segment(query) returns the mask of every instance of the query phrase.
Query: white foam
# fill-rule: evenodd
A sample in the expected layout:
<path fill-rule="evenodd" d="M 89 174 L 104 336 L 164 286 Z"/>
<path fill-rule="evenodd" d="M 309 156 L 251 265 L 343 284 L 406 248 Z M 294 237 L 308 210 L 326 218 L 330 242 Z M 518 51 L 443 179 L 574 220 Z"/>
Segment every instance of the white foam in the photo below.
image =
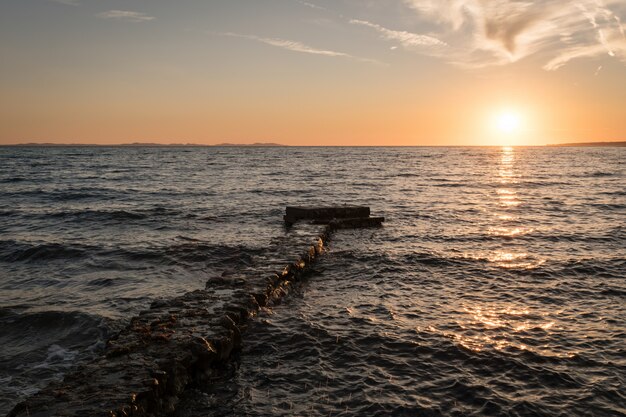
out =
<path fill-rule="evenodd" d="M 78 352 L 63 348 L 64 347 L 54 344 L 49 346 L 46 359 L 42 363 L 37 365 L 32 368 L 34 369 L 49 368 L 53 365 L 59 366 L 60 365 L 67 367 L 71 365 L 74 361 L 76 357 Z"/>

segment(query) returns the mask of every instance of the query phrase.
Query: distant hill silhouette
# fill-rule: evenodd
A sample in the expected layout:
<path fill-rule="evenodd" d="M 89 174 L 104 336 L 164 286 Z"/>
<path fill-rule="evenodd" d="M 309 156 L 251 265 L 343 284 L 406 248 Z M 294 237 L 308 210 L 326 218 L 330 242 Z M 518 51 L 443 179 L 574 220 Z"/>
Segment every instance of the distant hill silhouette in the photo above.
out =
<path fill-rule="evenodd" d="M 212 145 L 212 144 L 177 143 L 167 144 L 145 142 L 139 142 L 116 144 L 94 144 L 72 143 L 38 143 L 32 142 L 30 143 L 23 143 L 4 145 L 0 145 L 1 146 L 35 147 L 283 147 L 288 145 L 286 145 L 275 143 L 258 143 L 244 144 L 224 143 Z"/>
<path fill-rule="evenodd" d="M 553 147 L 626 147 L 626 141 L 614 141 L 612 142 L 586 142 L 572 143 L 554 144 L 550 144 L 546 146 Z"/>
<path fill-rule="evenodd" d="M 256 142 L 258 143 L 246 144 L 222 143 L 210 146 L 223 147 L 279 147 L 288 146 L 286 145 L 275 143 L 260 143 Z"/>

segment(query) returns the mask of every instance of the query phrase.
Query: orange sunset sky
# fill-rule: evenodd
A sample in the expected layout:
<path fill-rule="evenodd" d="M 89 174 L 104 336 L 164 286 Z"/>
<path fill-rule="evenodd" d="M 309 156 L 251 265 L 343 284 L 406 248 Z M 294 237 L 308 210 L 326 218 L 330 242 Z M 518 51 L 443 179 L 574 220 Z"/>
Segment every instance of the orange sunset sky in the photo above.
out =
<path fill-rule="evenodd" d="M 289 145 L 537 145 L 562 142 L 626 140 L 626 0 L 543 0 L 533 1 L 473 0 L 209 0 L 24 0 L 0 2 L 0 86 L 0 144 L 39 142 L 110 144 L 140 142 L 217 144 L 222 143 L 276 142 Z"/>

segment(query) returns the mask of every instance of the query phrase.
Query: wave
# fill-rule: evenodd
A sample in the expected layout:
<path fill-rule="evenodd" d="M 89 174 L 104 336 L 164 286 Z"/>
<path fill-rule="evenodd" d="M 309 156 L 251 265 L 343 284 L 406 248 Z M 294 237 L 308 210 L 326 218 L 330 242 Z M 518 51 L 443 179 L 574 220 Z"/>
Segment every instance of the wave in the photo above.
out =
<path fill-rule="evenodd" d="M 0 179 L 0 183 L 14 183 L 26 181 L 26 178 L 22 177 L 8 177 L 10 178 Z"/>
<path fill-rule="evenodd" d="M 452 188 L 466 187 L 467 185 L 468 184 L 451 182 L 449 183 L 443 183 L 431 184 L 435 187 Z"/>
<path fill-rule="evenodd" d="M 50 199 L 63 202 L 72 201 L 92 199 L 104 200 L 108 200 L 113 198 L 113 196 L 104 190 L 83 191 L 78 190 L 74 191 L 55 192 L 49 194 Z"/>
<path fill-rule="evenodd" d="M 347 251 L 334 251 L 332 254 L 346 260 L 353 260 L 363 263 L 373 265 L 381 265 L 381 272 L 403 271 L 417 266 L 432 267 L 455 267 L 455 270 L 468 272 L 478 267 L 485 268 L 480 265 L 489 265 L 500 268 L 525 270 L 538 267 L 544 262 L 537 257 L 526 254 L 522 256 L 503 257 L 497 253 L 487 254 L 445 254 L 434 252 L 418 252 L 392 256 L 385 254 L 372 254 L 358 253 Z"/>
<path fill-rule="evenodd" d="M 105 342 L 115 326 L 104 318 L 74 311 L 57 311 L 23 312 L 9 308 L 0 308 L 0 374 L 6 376 L 7 384 L 0 384 L 0 414 L 4 414 L 21 399 L 36 392 L 50 383 L 61 379 L 64 373 L 77 364 L 95 357 L 104 347 Z"/>
<path fill-rule="evenodd" d="M 0 343 L 3 347 L 4 360 L 14 361 L 16 357 L 22 359 L 21 363 L 29 363 L 37 357 L 43 358 L 43 349 L 53 344 L 62 345 L 68 348 L 75 348 L 81 346 L 90 346 L 98 342 L 103 342 L 108 334 L 109 327 L 106 319 L 82 312 L 68 311 L 19 312 L 11 308 L 0 308 Z"/>
<path fill-rule="evenodd" d="M 181 215 L 181 211 L 164 207 L 154 207 L 149 209 L 131 210 L 126 209 L 114 210 L 95 210 L 91 209 L 79 210 L 63 211 L 47 213 L 46 216 L 57 218 L 61 218 L 78 219 L 84 221 L 122 221 L 143 220 L 155 217 L 172 216 Z"/>
<path fill-rule="evenodd" d="M 52 243 L 32 244 L 10 240 L 0 241 L 0 261 L 9 262 L 35 262 L 44 260 L 48 261 L 58 259 L 74 259 L 86 256 L 88 250 L 84 247 L 75 246 Z"/>
<path fill-rule="evenodd" d="M 118 221 L 131 220 L 140 220 L 148 218 L 147 214 L 125 210 L 78 210 L 76 211 L 65 211 L 48 213 L 46 216 L 58 218 L 76 218 L 82 220 L 93 221 L 114 220 Z"/>
<path fill-rule="evenodd" d="M 218 245 L 203 243 L 186 243 L 169 247 L 165 250 L 165 254 L 177 260 L 187 262 L 201 262 L 245 265 L 249 266 L 254 263 L 254 256 L 262 252 L 262 249 L 255 249 L 243 246 L 238 246 Z"/>
<path fill-rule="evenodd" d="M 595 207 L 601 210 L 609 211 L 622 210 L 626 209 L 626 204 L 614 203 L 592 203 L 591 206 Z"/>
<path fill-rule="evenodd" d="M 394 272 L 399 273 L 405 272 L 408 276 L 412 276 L 416 267 L 420 266 L 428 270 L 435 268 L 443 268 L 455 273 L 462 272 L 469 275 L 475 272 L 483 274 L 497 274 L 501 276 L 503 269 L 508 273 L 557 278 L 587 276 L 596 278 L 615 279 L 620 278 L 626 268 L 626 260 L 618 256 L 604 259 L 581 259 L 577 258 L 560 260 L 556 260 L 530 253 L 511 253 L 504 251 L 455 253 L 420 252 L 392 255 L 384 253 L 360 253 L 349 251 L 333 251 L 332 255 L 347 262 L 355 262 L 371 265 L 379 265 L 378 271 L 386 273 Z"/>
<path fill-rule="evenodd" d="M 606 259 L 595 259 L 591 258 L 585 259 L 573 259 L 562 261 L 552 261 L 546 264 L 545 272 L 559 276 L 586 276 L 604 278 L 618 278 L 623 277 L 623 273 L 626 269 L 626 259 L 617 257 Z"/>
<path fill-rule="evenodd" d="M 616 174 L 612 172 L 600 171 L 595 171 L 588 174 L 586 175 L 593 177 L 599 178 L 600 177 L 610 177 L 615 175 Z"/>
<path fill-rule="evenodd" d="M 487 234 L 447 235 L 431 235 L 422 237 L 423 240 L 429 242 L 438 242 L 446 244 L 457 243 L 474 243 L 493 242 L 508 241 L 513 240 L 523 242 L 548 242 L 553 243 L 564 242 L 568 243 L 581 242 L 598 242 L 619 243 L 625 239 L 624 232 L 618 229 L 606 231 L 606 233 L 599 235 L 560 232 L 559 234 L 551 234 L 536 230 L 519 228 L 520 233 L 514 230 L 510 231 L 515 233 L 507 233 L 505 229 Z M 419 217 L 430 218 L 421 214 Z"/>
<path fill-rule="evenodd" d="M 626 191 L 622 190 L 619 190 L 615 191 L 611 191 L 601 192 L 598 194 L 613 196 L 626 196 Z"/>
<path fill-rule="evenodd" d="M 96 246 L 73 244 L 47 243 L 32 243 L 9 240 L 0 241 L 0 261 L 12 263 L 16 262 L 33 263 L 60 260 L 80 260 L 91 259 L 93 266 L 110 264 L 112 260 L 121 260 L 129 263 L 144 262 L 155 264 L 188 266 L 195 263 L 201 263 L 214 266 L 223 265 L 239 265 L 248 266 L 253 264 L 255 257 L 263 252 L 264 248 L 257 248 L 240 245 L 221 245 L 193 239 L 180 238 L 186 242 L 154 247 L 138 247 L 114 248 L 103 246 Z M 104 282 L 93 283 L 99 286 L 113 284 Z M 100 262 L 99 258 L 107 261 Z"/>
<path fill-rule="evenodd" d="M 626 298 L 626 288 L 605 288 L 600 292 L 604 295 Z"/>

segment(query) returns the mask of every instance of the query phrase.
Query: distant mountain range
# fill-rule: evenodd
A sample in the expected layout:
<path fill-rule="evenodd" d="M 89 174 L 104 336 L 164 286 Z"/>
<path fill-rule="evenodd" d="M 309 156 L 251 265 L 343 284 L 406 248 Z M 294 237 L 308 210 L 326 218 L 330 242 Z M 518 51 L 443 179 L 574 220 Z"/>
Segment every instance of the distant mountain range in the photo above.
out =
<path fill-rule="evenodd" d="M 188 143 L 184 144 L 180 143 L 165 144 L 157 143 L 152 143 L 134 142 L 136 143 L 116 144 L 92 144 L 70 143 L 25 143 L 9 145 L 0 145 L 1 146 L 35 147 L 106 147 L 110 146 L 117 147 L 280 147 L 289 146 L 276 143 L 260 143 L 260 142 L 248 144 L 244 144 L 224 143 L 212 145 L 198 144 Z"/>
<path fill-rule="evenodd" d="M 227 143 L 211 144 L 177 143 L 167 144 L 144 142 L 139 142 L 120 144 L 92 144 L 70 143 L 36 143 L 28 143 L 1 145 L 0 146 L 35 147 L 239 147 L 288 147 L 289 145 L 267 142 L 258 142 L 247 144 Z M 626 147 L 626 141 L 614 141 L 610 142 L 583 142 L 573 143 L 551 144 L 545 145 L 548 147 Z"/>
<path fill-rule="evenodd" d="M 554 144 L 550 144 L 546 146 L 553 147 L 626 147 L 626 141 L 614 141 L 612 142 L 586 142 L 572 143 Z"/>
<path fill-rule="evenodd" d="M 224 143 L 213 145 L 209 145 L 211 146 L 222 147 L 282 147 L 287 146 L 289 145 L 285 145 L 276 143 L 260 143 L 256 142 L 258 143 L 246 144 L 242 144 Z"/>

